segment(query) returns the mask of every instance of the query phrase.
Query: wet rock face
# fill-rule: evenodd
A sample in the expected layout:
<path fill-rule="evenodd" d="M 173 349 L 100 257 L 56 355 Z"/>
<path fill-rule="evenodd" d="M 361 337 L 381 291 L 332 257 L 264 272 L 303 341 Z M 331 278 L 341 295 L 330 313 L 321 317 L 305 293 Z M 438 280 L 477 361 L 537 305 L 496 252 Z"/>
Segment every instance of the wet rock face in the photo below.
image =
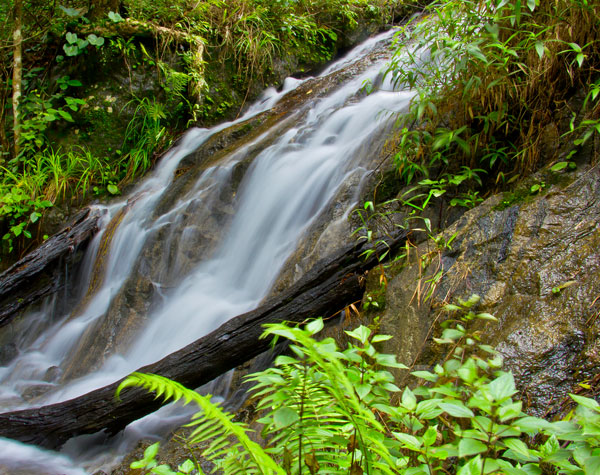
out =
<path fill-rule="evenodd" d="M 431 263 L 420 273 L 417 266 L 408 266 L 389 282 L 383 330 L 396 336 L 393 350 L 406 362 L 430 363 L 434 355 L 422 345 L 435 331 L 435 320 L 442 317 L 439 310 L 444 303 L 477 294 L 482 298 L 478 309 L 495 315 L 499 322 L 483 324 L 484 341 L 495 346 L 505 358 L 506 366 L 513 371 L 532 413 L 542 416 L 579 382 L 592 376 L 600 364 L 600 339 L 598 335 L 600 324 L 600 227 L 600 172 L 597 167 L 584 167 L 576 172 L 561 177 L 562 184 L 550 187 L 540 196 L 529 195 L 519 203 L 498 194 L 467 213 L 441 235 L 446 241 L 456 234 L 451 250 L 439 251 L 426 242 L 417 248 L 420 256 L 430 253 Z M 431 299 L 424 301 L 430 284 L 426 281 L 443 270 L 443 276 L 435 287 Z"/>

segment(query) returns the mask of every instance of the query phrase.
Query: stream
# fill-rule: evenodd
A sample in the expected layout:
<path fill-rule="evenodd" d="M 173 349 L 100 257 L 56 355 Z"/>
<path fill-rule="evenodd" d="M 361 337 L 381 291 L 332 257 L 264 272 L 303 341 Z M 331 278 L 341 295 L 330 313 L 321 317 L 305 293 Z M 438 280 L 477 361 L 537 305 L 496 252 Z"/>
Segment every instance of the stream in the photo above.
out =
<path fill-rule="evenodd" d="M 122 199 L 95 205 L 102 213 L 101 224 L 78 269 L 69 270 L 68 295 L 54 295 L 22 317 L 23 331 L 14 331 L 12 343 L 17 355 L 0 368 L 0 412 L 36 407 L 73 398 L 116 381 L 140 367 L 156 361 L 212 331 L 231 318 L 254 308 L 271 292 L 285 267 L 298 268 L 292 259 L 302 241 L 322 228 L 324 215 L 346 224 L 370 173 L 380 163 L 383 140 L 373 141 L 389 129 L 390 113 L 405 109 L 413 94 L 409 91 L 394 92 L 389 82 L 381 79 L 393 32 L 386 32 L 363 43 L 325 69 L 318 78 L 287 79 L 281 90 L 269 89 L 238 120 L 207 129 L 192 128 L 160 161 L 153 172 Z M 73 474 L 109 469 L 138 440 L 149 435 L 161 416 L 148 416 L 148 425 L 126 430 L 127 441 L 106 448 L 97 445 L 97 439 L 87 435 L 83 444 L 68 444 L 62 455 L 0 438 L 0 473 Z M 234 149 L 197 165 L 189 158 L 217 135 L 268 112 L 297 89 L 322 78 L 331 78 L 326 94 L 309 88 L 285 120 L 272 122 Z M 362 91 L 365 81 L 374 84 L 370 95 Z M 289 273 L 295 280 L 302 271 Z"/>

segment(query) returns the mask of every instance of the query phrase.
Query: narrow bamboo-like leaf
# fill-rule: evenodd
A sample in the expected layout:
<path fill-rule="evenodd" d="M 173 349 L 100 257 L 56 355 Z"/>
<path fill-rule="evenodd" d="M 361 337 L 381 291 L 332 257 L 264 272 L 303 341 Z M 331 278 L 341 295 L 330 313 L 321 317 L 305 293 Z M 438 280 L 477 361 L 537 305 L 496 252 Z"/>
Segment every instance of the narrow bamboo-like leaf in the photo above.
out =
<path fill-rule="evenodd" d="M 580 396 L 570 393 L 569 396 L 577 403 L 582 406 L 598 411 L 600 410 L 600 404 L 593 399 Z"/>

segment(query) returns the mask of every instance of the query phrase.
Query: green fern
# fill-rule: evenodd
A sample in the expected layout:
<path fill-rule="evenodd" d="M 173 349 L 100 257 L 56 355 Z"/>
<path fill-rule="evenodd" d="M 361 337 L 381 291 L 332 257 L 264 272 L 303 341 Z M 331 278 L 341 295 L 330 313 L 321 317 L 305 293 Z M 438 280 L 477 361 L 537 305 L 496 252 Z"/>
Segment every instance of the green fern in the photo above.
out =
<path fill-rule="evenodd" d="M 254 387 L 255 396 L 260 398 L 257 409 L 264 412 L 265 416 L 257 421 L 264 424 L 263 436 L 269 440 L 269 451 L 283 461 L 287 454 L 295 454 L 296 466 L 286 467 L 287 473 L 299 473 L 306 453 L 315 459 L 322 469 L 327 469 L 327 473 L 347 473 L 344 460 L 348 458 L 347 444 L 352 432 L 348 421 L 337 409 L 326 386 L 328 382 L 319 373 L 318 369 L 306 362 L 285 356 L 277 359 L 275 367 L 248 378 L 256 383 Z"/>
<path fill-rule="evenodd" d="M 193 401 L 200 407 L 201 411 L 195 414 L 192 421 L 188 426 L 196 427 L 190 435 L 190 443 L 197 443 L 210 441 L 208 447 L 202 451 L 202 456 L 215 464 L 216 468 L 232 474 L 240 473 L 278 474 L 286 474 L 259 445 L 248 437 L 246 424 L 233 421 L 233 415 L 223 410 L 218 403 L 212 403 L 210 395 L 204 396 L 162 376 L 150 374 L 144 374 L 136 372 L 127 377 L 118 387 L 116 394 L 118 398 L 122 390 L 128 387 L 142 387 L 149 391 L 155 392 L 157 398 L 162 396 L 165 401 L 184 401 L 185 405 Z M 232 435 L 238 442 L 229 440 Z"/>
<path fill-rule="evenodd" d="M 375 349 L 370 339 L 374 338 L 369 328 L 362 326 L 347 335 L 359 340 L 360 346 L 352 345 L 342 353 L 331 337 L 318 342 L 312 337 L 323 328 L 323 321 L 318 319 L 311 322 L 304 328 L 291 328 L 284 324 L 267 325 L 264 336 L 280 336 L 292 341 L 291 348 L 298 358 L 279 357 L 276 363 L 282 370 L 272 369 L 249 378 L 255 382 L 261 399 L 258 407 L 270 411 L 263 421 L 266 425 L 266 433 L 274 436 L 272 443 L 280 447 L 275 451 L 280 455 L 285 455 L 286 451 L 295 453 L 298 466 L 287 473 L 301 473 L 300 464 L 314 459 L 313 468 L 321 467 L 323 473 L 351 473 L 359 467 L 366 473 L 395 473 L 393 459 L 384 440 L 386 429 L 374 414 L 373 407 L 379 404 L 389 405 L 389 391 L 399 391 L 393 384 L 393 375 L 381 367 L 407 368 L 395 362 L 395 356 L 379 354 Z M 297 411 L 298 421 L 284 427 L 277 423 L 277 415 L 284 411 Z M 381 342 L 388 337 L 377 336 Z"/>

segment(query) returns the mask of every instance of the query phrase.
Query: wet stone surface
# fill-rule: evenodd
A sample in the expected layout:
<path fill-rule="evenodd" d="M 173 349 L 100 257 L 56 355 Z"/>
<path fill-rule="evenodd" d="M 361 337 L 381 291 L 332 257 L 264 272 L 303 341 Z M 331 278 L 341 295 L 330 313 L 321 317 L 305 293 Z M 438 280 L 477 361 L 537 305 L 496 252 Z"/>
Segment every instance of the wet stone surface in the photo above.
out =
<path fill-rule="evenodd" d="M 431 243 L 424 243 L 417 249 L 420 256 L 431 253 L 431 262 L 421 273 L 415 265 L 404 268 L 389 284 L 382 331 L 396 335 L 389 349 L 399 354 L 399 360 L 409 363 L 427 364 L 435 360 L 435 351 L 422 343 L 436 333 L 435 321 L 444 318 L 440 311 L 443 304 L 476 294 L 482 297 L 478 309 L 495 315 L 499 322 L 481 325 L 485 342 L 496 347 L 504 357 L 506 366 L 513 371 L 531 413 L 538 415 L 550 414 L 552 406 L 561 400 L 576 384 L 594 375 L 600 363 L 598 332 L 600 328 L 600 273 L 600 173 L 597 167 L 587 166 L 565 176 L 564 183 L 550 187 L 545 193 L 502 209 L 502 195 L 495 196 L 468 212 L 441 235 L 445 242 L 456 234 L 451 250 L 440 251 L 431 248 Z M 436 285 L 431 299 L 425 300 L 430 284 L 426 281 L 443 270 L 443 276 Z"/>

